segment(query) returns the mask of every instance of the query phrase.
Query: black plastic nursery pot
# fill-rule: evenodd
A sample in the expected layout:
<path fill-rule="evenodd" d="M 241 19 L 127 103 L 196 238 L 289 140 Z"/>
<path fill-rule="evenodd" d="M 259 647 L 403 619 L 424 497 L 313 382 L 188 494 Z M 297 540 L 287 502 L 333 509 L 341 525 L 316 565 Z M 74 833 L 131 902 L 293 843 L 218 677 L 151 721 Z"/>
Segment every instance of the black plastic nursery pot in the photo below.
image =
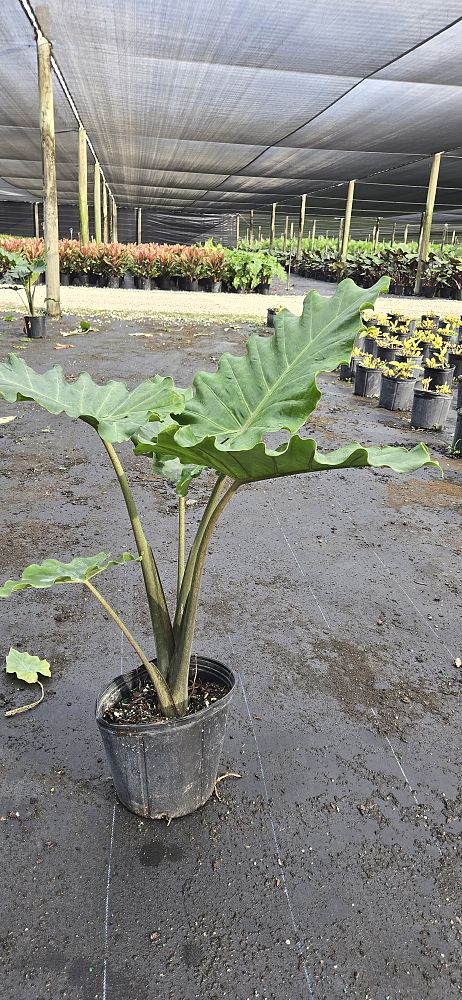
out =
<path fill-rule="evenodd" d="M 458 410 L 454 436 L 452 446 L 452 450 L 453 454 L 458 456 L 462 456 L 462 410 Z"/>
<path fill-rule="evenodd" d="M 462 407 L 462 379 L 461 377 L 458 381 L 457 394 L 457 410 L 461 409 Z"/>
<path fill-rule="evenodd" d="M 455 354 L 451 352 L 448 352 L 448 359 L 450 366 L 454 366 L 454 378 L 462 377 L 462 355 Z"/>
<path fill-rule="evenodd" d="M 350 364 L 344 363 L 339 364 L 339 381 L 353 381 L 354 377 L 351 367 L 351 362 Z"/>
<path fill-rule="evenodd" d="M 453 381 L 454 371 L 454 367 L 450 367 L 446 368 L 424 368 L 425 377 L 430 378 L 429 388 L 431 392 L 433 390 L 438 386 L 446 384 L 451 386 Z"/>
<path fill-rule="evenodd" d="M 397 379 L 382 374 L 381 386 L 380 387 L 379 406 L 393 411 L 405 411 L 412 409 L 414 390 L 417 379 Z"/>
<path fill-rule="evenodd" d="M 371 338 L 366 335 L 364 339 L 364 352 L 374 357 L 377 357 L 377 351 L 378 349 L 376 340 L 373 338 Z"/>
<path fill-rule="evenodd" d="M 70 277 L 69 273 L 65 273 L 61 272 L 60 275 L 60 285 L 64 287 L 66 287 L 70 285 Z"/>
<path fill-rule="evenodd" d="M 354 394 L 359 396 L 373 398 L 379 397 L 382 374 L 380 370 L 368 368 L 358 364 L 356 368 L 354 384 Z"/>
<path fill-rule="evenodd" d="M 111 289 L 114 289 L 119 288 L 119 277 L 115 275 L 110 275 L 109 277 L 108 275 L 107 287 Z"/>
<path fill-rule="evenodd" d="M 400 352 L 400 348 L 394 347 L 390 347 L 378 346 L 377 355 L 380 361 L 388 362 L 396 360 L 397 357 Z"/>
<path fill-rule="evenodd" d="M 37 316 L 24 316 L 24 334 L 31 339 L 40 339 L 46 336 L 46 315 L 39 315 Z"/>
<path fill-rule="evenodd" d="M 451 400 L 451 395 L 444 396 L 434 392 L 421 389 L 415 389 L 410 423 L 412 427 L 428 430 L 440 431 L 444 428 L 450 408 Z"/>
<path fill-rule="evenodd" d="M 125 289 L 135 289 L 135 279 L 133 274 L 126 272 L 123 276 L 121 284 L 121 287 Z"/>
<path fill-rule="evenodd" d="M 114 723 L 104 719 L 105 712 L 130 692 L 139 678 L 145 679 L 147 675 L 144 667 L 139 667 L 126 674 L 116 677 L 99 696 L 96 703 L 96 719 L 103 741 L 117 796 L 124 806 L 138 815 L 155 819 L 173 818 L 189 814 L 205 804 L 212 794 L 215 786 L 229 707 L 237 681 L 232 671 L 218 661 L 194 655 L 191 668 L 202 680 L 218 682 L 228 689 L 223 697 L 199 712 L 182 718 L 153 723 Z"/>

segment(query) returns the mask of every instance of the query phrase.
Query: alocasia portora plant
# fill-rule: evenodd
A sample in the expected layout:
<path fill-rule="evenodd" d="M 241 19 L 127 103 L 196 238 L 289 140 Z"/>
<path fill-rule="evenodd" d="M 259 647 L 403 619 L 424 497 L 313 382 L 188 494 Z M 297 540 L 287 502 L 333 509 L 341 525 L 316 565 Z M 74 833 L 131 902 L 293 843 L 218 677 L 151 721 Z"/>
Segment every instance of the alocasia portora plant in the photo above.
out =
<path fill-rule="evenodd" d="M 131 391 L 120 381 L 97 386 L 86 372 L 69 384 L 58 366 L 40 375 L 15 356 L 0 366 L 0 396 L 7 401 L 33 400 L 49 412 L 83 420 L 99 434 L 118 479 L 130 519 L 144 580 L 156 646 L 156 666 L 135 646 L 155 687 L 161 711 L 167 716 L 185 714 L 188 703 L 188 679 L 202 571 L 212 532 L 232 496 L 247 484 L 273 478 L 350 467 L 387 467 L 398 472 L 411 472 L 425 465 L 435 465 L 423 443 L 412 448 L 374 447 L 368 449 L 355 442 L 328 453 L 319 452 L 315 441 L 298 434 L 322 396 L 315 380 L 319 373 L 332 371 L 342 362 L 349 362 L 356 333 L 362 328 L 361 311 L 373 306 L 378 294 L 387 288 L 387 279 L 381 279 L 374 287 L 364 291 L 347 278 L 328 299 L 313 291 L 306 296 L 301 318 L 285 309 L 278 313 L 272 336 L 251 336 L 243 356 L 222 355 L 216 373 L 196 373 L 191 391 L 176 388 L 171 379 L 155 376 Z M 154 472 L 175 482 L 179 507 L 177 598 L 173 616 L 168 606 L 157 563 L 145 533 L 115 444 L 133 440 L 137 454 L 150 456 Z M 51 560 L 25 570 L 19 582 L 8 581 L 0 591 L 0 597 L 27 586 L 50 586 L 55 583 L 82 583 L 88 587 L 122 628 L 122 622 L 89 580 L 95 573 L 129 558 L 127 553 L 112 562 L 105 552 L 95 557 L 64 564 Z M 215 472 L 215 481 L 186 561 L 184 547 L 185 498 L 192 478 L 205 470 Z M 264 442 L 269 433 L 288 431 L 291 439 L 273 449 Z"/>

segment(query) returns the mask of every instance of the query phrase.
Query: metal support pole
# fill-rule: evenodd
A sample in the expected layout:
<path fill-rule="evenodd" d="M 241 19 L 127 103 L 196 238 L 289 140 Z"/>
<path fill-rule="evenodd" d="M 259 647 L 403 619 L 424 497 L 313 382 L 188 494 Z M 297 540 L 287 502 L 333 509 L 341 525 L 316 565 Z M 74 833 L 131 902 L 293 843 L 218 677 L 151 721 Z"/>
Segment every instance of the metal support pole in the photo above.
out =
<path fill-rule="evenodd" d="M 314 243 L 316 231 L 317 220 L 315 219 L 314 218 L 311 232 L 311 234 L 312 246 Z"/>
<path fill-rule="evenodd" d="M 347 257 L 350 232 L 351 221 L 355 184 L 355 180 L 350 180 L 348 187 L 344 221 L 341 248 L 341 258 L 344 262 Z"/>
<path fill-rule="evenodd" d="M 137 226 L 137 243 L 140 244 L 142 243 L 142 211 L 141 207 L 137 207 L 137 216 L 136 220 Z"/>
<path fill-rule="evenodd" d="M 101 174 L 98 161 L 95 161 L 94 168 L 94 232 L 96 243 L 100 245 L 102 236 L 101 217 Z"/>
<path fill-rule="evenodd" d="M 303 238 L 305 221 L 306 203 L 306 194 L 302 194 L 300 202 L 298 236 L 297 248 L 296 257 L 297 261 L 301 260 L 302 256 L 302 242 Z"/>
<path fill-rule="evenodd" d="M 456 230 L 454 230 L 452 232 L 451 243 L 453 246 L 456 242 Z"/>
<path fill-rule="evenodd" d="M 118 242 L 117 219 L 117 206 L 114 198 L 111 199 L 112 205 L 112 242 Z"/>
<path fill-rule="evenodd" d="M 283 252 L 285 252 L 287 247 L 288 235 L 289 220 L 289 216 L 287 215 L 286 214 L 285 221 L 285 225 L 283 237 Z"/>
<path fill-rule="evenodd" d="M 249 226 L 248 237 L 250 244 L 253 244 L 254 238 L 254 210 L 250 210 L 249 217 Z"/>
<path fill-rule="evenodd" d="M 79 127 L 78 146 L 78 176 L 79 198 L 80 231 L 81 235 L 81 243 L 84 245 L 89 242 L 88 200 L 88 184 L 87 161 L 87 151 L 86 132 L 84 128 Z"/>
<path fill-rule="evenodd" d="M 275 236 L 276 218 L 276 211 L 277 203 L 272 203 L 271 221 L 270 225 L 269 244 L 268 249 L 271 254 L 273 249 Z"/>
<path fill-rule="evenodd" d="M 410 225 L 406 224 L 404 230 L 403 238 L 403 242 L 406 244 L 408 240 L 409 226 Z"/>
<path fill-rule="evenodd" d="M 414 289 L 415 295 L 420 292 L 422 280 L 422 276 L 428 256 L 428 251 L 431 235 L 432 220 L 437 188 L 438 177 L 442 152 L 434 154 L 432 162 L 428 187 L 426 205 L 423 219 L 419 252 L 419 257 L 415 284 Z"/>
<path fill-rule="evenodd" d="M 262 228 L 260 225 L 258 228 L 258 241 L 261 242 L 262 236 Z"/>
<path fill-rule="evenodd" d="M 109 241 L 109 231 L 108 208 L 108 193 L 106 184 L 103 180 L 102 215 L 103 213 L 103 240 L 106 245 Z"/>
<path fill-rule="evenodd" d="M 41 33 L 37 32 L 38 81 L 41 143 L 44 199 L 44 230 L 46 253 L 46 307 L 49 317 L 59 317 L 61 312 L 60 305 L 60 293 L 58 211 L 57 196 L 55 142 L 54 110 L 51 63 L 51 44 Z"/>
<path fill-rule="evenodd" d="M 236 241 L 236 248 L 238 247 L 240 240 L 240 217 L 238 213 L 236 216 L 236 235 L 235 233 Z"/>
<path fill-rule="evenodd" d="M 344 226 L 345 221 L 344 217 L 341 217 L 339 221 L 338 244 L 338 249 L 339 253 L 343 244 L 343 240 Z"/>
<path fill-rule="evenodd" d="M 391 239 L 391 245 L 394 245 L 395 241 L 396 231 L 396 223 L 394 223 L 392 228 Z"/>
<path fill-rule="evenodd" d="M 39 202 L 33 202 L 33 214 L 34 234 L 36 238 L 40 237 L 39 211 Z"/>
<path fill-rule="evenodd" d="M 441 244 L 441 249 L 443 249 L 444 245 L 447 243 L 448 233 L 449 224 L 445 222 L 443 229 L 442 239 Z"/>

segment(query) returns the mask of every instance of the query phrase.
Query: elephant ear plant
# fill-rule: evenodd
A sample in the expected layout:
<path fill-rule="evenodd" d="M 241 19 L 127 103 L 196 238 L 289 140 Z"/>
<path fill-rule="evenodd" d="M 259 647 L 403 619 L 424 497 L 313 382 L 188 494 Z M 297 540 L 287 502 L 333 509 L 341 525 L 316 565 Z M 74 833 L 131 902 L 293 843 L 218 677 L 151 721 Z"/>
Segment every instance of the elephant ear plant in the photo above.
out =
<path fill-rule="evenodd" d="M 112 564 L 106 553 L 65 565 L 49 559 L 40 566 L 28 567 L 18 582 L 8 581 L 0 591 L 5 598 L 15 590 L 58 583 L 81 583 L 91 591 L 129 638 L 156 694 L 158 712 L 168 721 L 146 725 L 143 731 L 176 733 L 177 744 L 170 743 L 170 763 L 149 755 L 144 737 L 145 758 L 139 764 L 141 790 L 130 801 L 127 791 L 127 773 L 133 774 L 132 764 L 123 762 L 121 745 L 112 761 L 115 784 L 120 798 L 144 815 L 181 815 L 205 801 L 213 789 L 224 729 L 212 739 L 214 756 L 206 781 L 203 772 L 209 730 L 203 721 L 196 757 L 185 740 L 187 727 L 216 709 L 216 704 L 197 710 L 191 700 L 198 670 L 198 659 L 193 654 L 194 632 L 202 573 L 210 539 L 220 517 L 235 493 L 250 484 L 278 477 L 352 467 L 387 467 L 404 474 L 426 465 L 435 465 L 423 443 L 412 448 L 374 447 L 367 449 L 355 441 L 326 454 L 319 451 L 315 441 L 298 434 L 322 396 L 316 382 L 318 373 L 329 372 L 350 359 L 356 334 L 362 329 L 361 311 L 373 306 L 379 292 L 387 288 L 387 279 L 381 279 L 374 287 L 364 291 L 347 278 L 329 299 L 313 291 L 306 296 L 301 318 L 284 309 L 277 314 L 274 335 L 250 337 L 244 356 L 223 355 L 214 373 L 196 373 L 191 391 L 178 389 L 169 378 L 154 377 L 130 391 L 121 381 L 97 386 L 86 372 L 69 384 L 58 367 L 39 375 L 14 355 L 0 367 L 0 396 L 7 401 L 32 400 L 53 414 L 64 413 L 91 426 L 100 437 L 121 489 L 133 532 L 146 591 L 156 649 L 156 662 L 149 659 L 89 578 Z M 172 613 L 169 609 L 156 560 L 143 526 L 115 444 L 133 441 L 137 455 L 149 456 L 155 474 L 174 481 L 178 497 L 177 594 Z M 192 479 L 207 470 L 215 475 L 213 485 L 189 553 L 185 556 L 185 499 Z M 165 772 L 177 772 L 182 754 L 198 772 L 187 779 L 179 774 L 176 805 L 162 791 Z M 285 430 L 291 434 L 288 441 L 273 449 L 265 443 L 266 435 Z M 146 775 L 150 770 L 161 789 L 154 804 Z M 131 694 L 125 684 L 113 691 L 111 705 Z M 223 701 L 235 682 L 229 670 L 222 685 Z M 191 799 L 191 781 L 200 787 Z M 112 561 L 113 565 L 130 558 L 126 554 Z M 123 722 L 112 728 L 124 732 Z M 136 732 L 125 726 L 134 741 Z"/>

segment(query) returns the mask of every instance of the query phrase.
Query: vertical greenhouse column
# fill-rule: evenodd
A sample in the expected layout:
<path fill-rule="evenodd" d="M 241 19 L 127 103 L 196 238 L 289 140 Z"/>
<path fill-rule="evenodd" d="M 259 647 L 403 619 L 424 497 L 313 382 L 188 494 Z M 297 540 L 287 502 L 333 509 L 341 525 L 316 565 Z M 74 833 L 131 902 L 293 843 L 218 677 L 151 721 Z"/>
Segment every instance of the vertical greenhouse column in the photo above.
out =
<path fill-rule="evenodd" d="M 103 240 L 106 245 L 109 240 L 109 234 L 108 211 L 108 196 L 106 183 L 103 180 L 103 194 L 102 203 L 103 225 Z"/>
<path fill-rule="evenodd" d="M 306 194 L 302 194 L 301 197 L 299 215 L 298 237 L 296 257 L 297 261 L 301 260 L 302 254 L 302 242 L 303 238 L 305 221 L 306 203 Z"/>
<path fill-rule="evenodd" d="M 270 227 L 269 242 L 268 248 L 270 253 L 272 253 L 274 244 L 276 223 L 276 213 L 277 203 L 272 203 L 272 207 Z"/>
<path fill-rule="evenodd" d="M 396 223 L 394 223 L 392 228 L 391 239 L 391 245 L 394 245 L 395 241 L 396 233 Z"/>
<path fill-rule="evenodd" d="M 314 219 L 311 231 L 311 234 L 312 246 L 314 243 L 316 233 L 316 229 L 317 221 L 318 220 Z"/>
<path fill-rule="evenodd" d="M 253 244 L 254 238 L 254 210 L 250 210 L 249 217 L 249 233 L 248 237 L 250 245 L 251 244 Z"/>
<path fill-rule="evenodd" d="M 101 174 L 98 160 L 95 160 L 94 169 L 94 232 L 96 243 L 100 245 L 102 236 L 101 217 Z"/>
<path fill-rule="evenodd" d="M 84 128 L 79 126 L 78 149 L 78 176 L 79 198 L 80 232 L 81 244 L 86 245 L 89 241 L 88 201 L 88 181 L 87 158 L 87 147 L 86 132 Z"/>
<path fill-rule="evenodd" d="M 410 225 L 406 224 L 404 230 L 403 238 L 403 242 L 406 244 L 408 240 L 409 226 Z"/>
<path fill-rule="evenodd" d="M 118 242 L 118 235 L 117 212 L 117 206 L 114 198 L 112 196 L 111 200 L 112 206 L 112 242 Z"/>
<path fill-rule="evenodd" d="M 350 232 L 351 221 L 355 184 L 355 180 L 350 180 L 348 185 L 347 196 L 343 229 L 341 248 L 341 258 L 344 262 L 347 257 Z"/>
<path fill-rule="evenodd" d="M 441 245 L 441 249 L 443 249 L 444 245 L 447 243 L 448 233 L 449 224 L 445 222 L 443 229 Z"/>
<path fill-rule="evenodd" d="M 283 252 L 287 251 L 286 250 L 288 239 L 289 217 L 287 214 L 285 217 L 285 224 L 283 238 Z"/>
<path fill-rule="evenodd" d="M 46 253 L 46 307 L 48 315 L 52 317 L 60 317 L 60 295 L 58 214 L 56 172 L 54 110 L 51 63 L 51 43 L 37 30 L 37 49 L 39 100 L 44 202 L 44 230 Z"/>
<path fill-rule="evenodd" d="M 261 242 L 262 236 L 262 228 L 260 225 L 258 228 L 258 241 Z"/>
<path fill-rule="evenodd" d="M 451 244 L 454 245 L 455 245 L 456 241 L 456 230 L 454 230 L 452 231 Z"/>
<path fill-rule="evenodd" d="M 139 206 L 136 211 L 136 215 L 137 237 L 137 244 L 142 244 L 142 210 Z"/>
<path fill-rule="evenodd" d="M 419 257 L 414 292 L 416 295 L 420 292 L 422 280 L 422 276 L 427 259 L 431 233 L 432 220 L 437 188 L 438 177 L 442 153 L 434 153 L 430 174 L 425 211 L 423 216 L 419 252 Z"/>
<path fill-rule="evenodd" d="M 343 243 L 344 224 L 345 220 L 344 217 L 341 217 L 339 220 L 338 244 L 338 249 L 339 253 Z"/>
<path fill-rule="evenodd" d="M 39 211 L 39 202 L 33 202 L 33 212 L 34 234 L 37 239 L 40 237 Z"/>
<path fill-rule="evenodd" d="M 240 239 L 240 217 L 238 213 L 236 216 L 236 226 L 235 237 L 235 241 L 236 249 L 239 245 Z"/>

